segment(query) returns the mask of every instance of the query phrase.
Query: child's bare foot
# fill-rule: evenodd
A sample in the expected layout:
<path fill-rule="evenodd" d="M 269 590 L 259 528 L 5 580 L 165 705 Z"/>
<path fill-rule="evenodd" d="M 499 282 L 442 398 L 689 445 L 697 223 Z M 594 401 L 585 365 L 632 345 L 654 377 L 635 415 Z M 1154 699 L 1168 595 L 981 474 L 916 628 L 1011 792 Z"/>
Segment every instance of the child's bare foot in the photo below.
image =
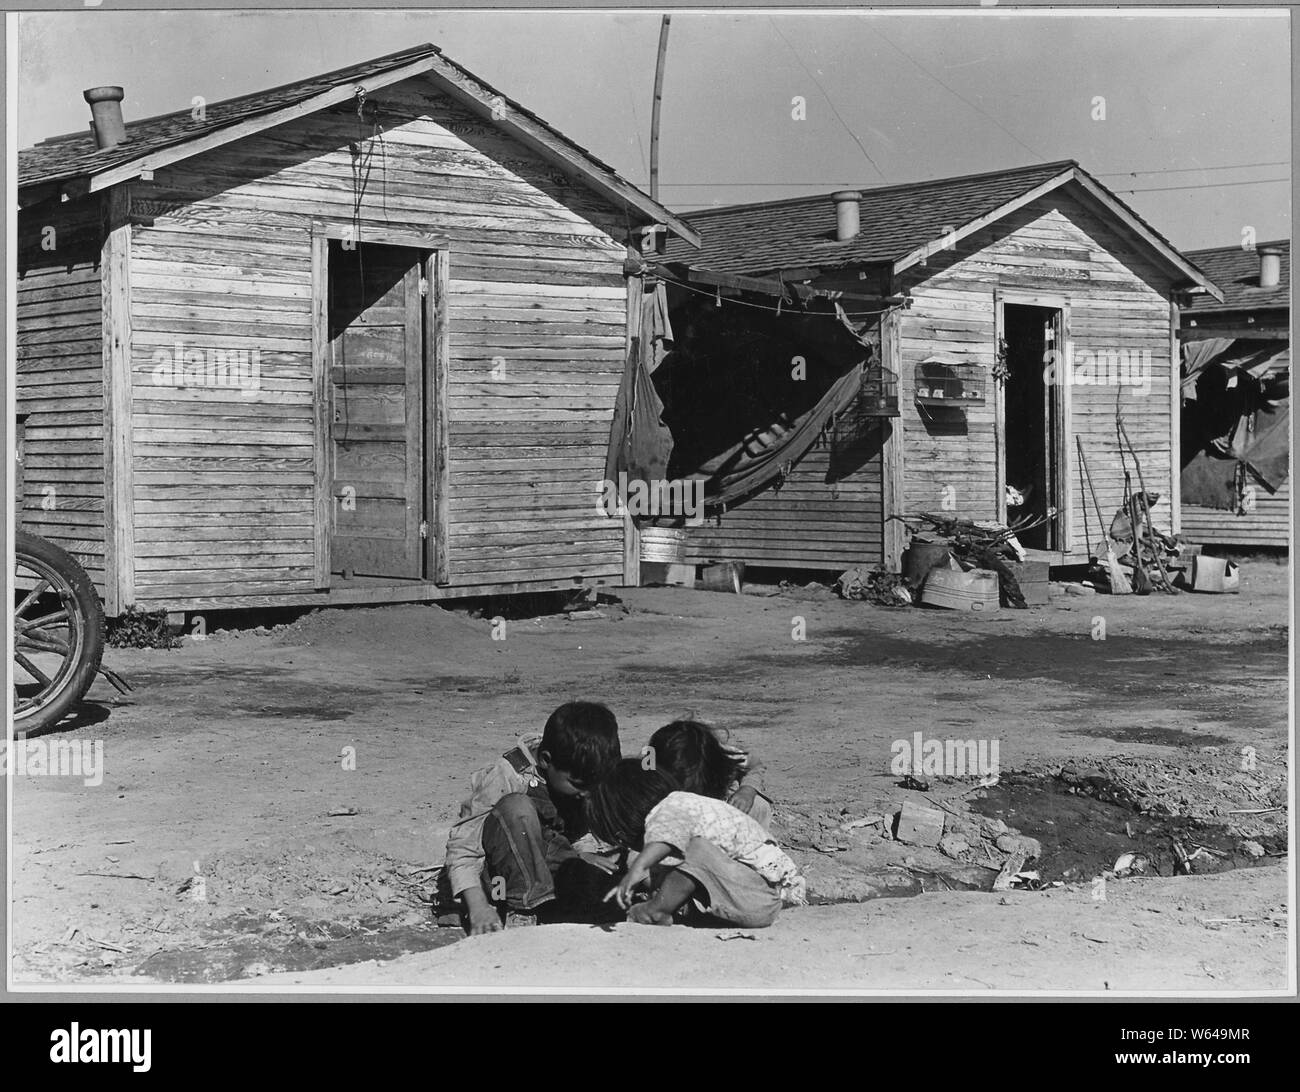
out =
<path fill-rule="evenodd" d="M 669 926 L 673 924 L 673 912 L 655 908 L 651 902 L 645 902 L 634 905 L 628 912 L 627 920 L 633 923 L 647 925 Z"/>
<path fill-rule="evenodd" d="M 672 925 L 675 913 L 696 893 L 696 883 L 692 878 L 673 869 L 665 875 L 659 887 L 648 901 L 633 906 L 628 913 L 628 920 L 639 924 Z"/>

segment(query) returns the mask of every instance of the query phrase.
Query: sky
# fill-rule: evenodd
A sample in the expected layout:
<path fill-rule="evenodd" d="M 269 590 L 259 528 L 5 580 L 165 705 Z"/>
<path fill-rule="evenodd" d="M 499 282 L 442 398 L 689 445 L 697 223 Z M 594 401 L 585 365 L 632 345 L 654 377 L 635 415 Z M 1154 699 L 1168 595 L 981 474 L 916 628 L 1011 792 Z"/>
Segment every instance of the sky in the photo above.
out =
<path fill-rule="evenodd" d="M 672 13 L 661 127 L 661 201 L 676 210 L 958 175 L 1075 158 L 1182 249 L 1237 245 L 1248 227 L 1260 241 L 1290 237 L 1290 30 L 1285 14 L 1056 15 L 1013 13 L 991 7 L 957 12 Z M 195 94 L 215 101 L 313 75 L 428 41 L 647 189 L 650 110 L 660 20 L 658 13 L 460 12 L 95 12 L 23 15 L 19 41 L 19 146 L 86 127 L 89 114 L 80 91 L 99 84 L 122 84 L 127 120 L 188 108 Z"/>

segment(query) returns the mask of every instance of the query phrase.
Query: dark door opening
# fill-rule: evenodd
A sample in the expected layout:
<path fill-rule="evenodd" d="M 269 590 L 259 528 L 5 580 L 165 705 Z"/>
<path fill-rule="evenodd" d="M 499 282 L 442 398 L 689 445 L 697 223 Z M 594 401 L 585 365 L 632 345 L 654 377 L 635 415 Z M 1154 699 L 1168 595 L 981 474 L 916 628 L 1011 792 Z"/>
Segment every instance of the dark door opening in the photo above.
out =
<path fill-rule="evenodd" d="M 328 250 L 328 306 L 330 462 L 333 509 L 330 570 L 345 575 L 414 578 L 423 577 L 424 495 L 424 376 L 425 336 L 422 300 L 422 252 L 413 248 L 366 243 L 346 246 L 331 240 Z"/>
<path fill-rule="evenodd" d="M 1057 454 L 1061 421 L 1054 385 L 1046 380 L 1057 350 L 1061 315 L 1058 309 L 1036 306 L 1005 304 L 1003 310 L 1003 335 L 1006 343 L 1005 420 L 1005 482 L 1023 498 L 1023 505 L 1008 504 L 1008 520 L 1019 521 L 1028 516 L 1045 517 L 1050 507 L 1059 508 L 1060 481 Z M 1055 518 L 1017 536 L 1027 549 L 1057 549 L 1060 536 Z"/>

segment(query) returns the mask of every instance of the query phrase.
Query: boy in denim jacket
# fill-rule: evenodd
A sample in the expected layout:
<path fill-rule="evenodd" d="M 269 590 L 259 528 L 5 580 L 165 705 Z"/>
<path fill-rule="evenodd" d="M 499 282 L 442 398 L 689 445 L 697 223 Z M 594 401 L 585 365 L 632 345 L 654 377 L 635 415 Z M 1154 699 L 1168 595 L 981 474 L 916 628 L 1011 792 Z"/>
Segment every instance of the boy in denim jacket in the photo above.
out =
<path fill-rule="evenodd" d="M 540 735 L 527 737 L 500 759 L 470 776 L 471 795 L 461 805 L 459 822 L 450 830 L 444 867 L 451 891 L 466 913 L 471 935 L 501 930 L 503 909 L 510 924 L 531 924 L 537 921 L 606 921 L 611 912 L 601 901 L 617 868 L 615 858 L 601 852 L 603 845 L 587 829 L 583 806 L 587 794 L 622 758 L 615 715 L 604 705 L 591 702 L 569 702 L 554 710 Z"/>

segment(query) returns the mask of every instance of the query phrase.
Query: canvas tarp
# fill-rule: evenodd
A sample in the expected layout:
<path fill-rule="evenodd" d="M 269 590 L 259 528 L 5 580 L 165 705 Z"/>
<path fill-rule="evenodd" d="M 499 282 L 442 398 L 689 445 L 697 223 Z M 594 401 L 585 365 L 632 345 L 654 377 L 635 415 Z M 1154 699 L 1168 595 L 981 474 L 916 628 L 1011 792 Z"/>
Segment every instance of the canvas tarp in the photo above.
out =
<path fill-rule="evenodd" d="M 1274 494 L 1289 476 L 1289 344 L 1284 341 L 1257 339 L 1212 339 L 1187 343 L 1183 349 L 1183 431 L 1184 447 L 1180 486 L 1183 503 L 1229 511 L 1243 511 L 1244 489 L 1252 483 Z"/>
<path fill-rule="evenodd" d="M 606 480 L 617 482 L 623 472 L 628 480 L 652 482 L 665 480 L 673 446 L 672 434 L 662 418 L 664 407 L 651 378 L 672 344 L 672 332 L 663 282 L 647 277 L 641 296 L 639 332 L 631 341 L 616 401 L 605 473 Z"/>
<path fill-rule="evenodd" d="M 790 427 L 768 429 L 748 439 L 739 441 L 726 451 L 705 462 L 698 471 L 707 478 L 706 504 L 711 507 L 723 507 L 760 489 L 774 480 L 810 449 L 836 414 L 844 410 L 857 396 L 862 381 L 862 369 L 860 364 L 840 378 L 812 408 L 791 422 Z"/>
<path fill-rule="evenodd" d="M 1196 400 L 1199 381 L 1207 368 L 1215 366 L 1230 372 L 1239 370 L 1257 381 L 1270 372 L 1289 368 L 1289 343 L 1281 340 L 1208 338 L 1184 344 L 1182 352 L 1182 394 L 1186 400 Z"/>

